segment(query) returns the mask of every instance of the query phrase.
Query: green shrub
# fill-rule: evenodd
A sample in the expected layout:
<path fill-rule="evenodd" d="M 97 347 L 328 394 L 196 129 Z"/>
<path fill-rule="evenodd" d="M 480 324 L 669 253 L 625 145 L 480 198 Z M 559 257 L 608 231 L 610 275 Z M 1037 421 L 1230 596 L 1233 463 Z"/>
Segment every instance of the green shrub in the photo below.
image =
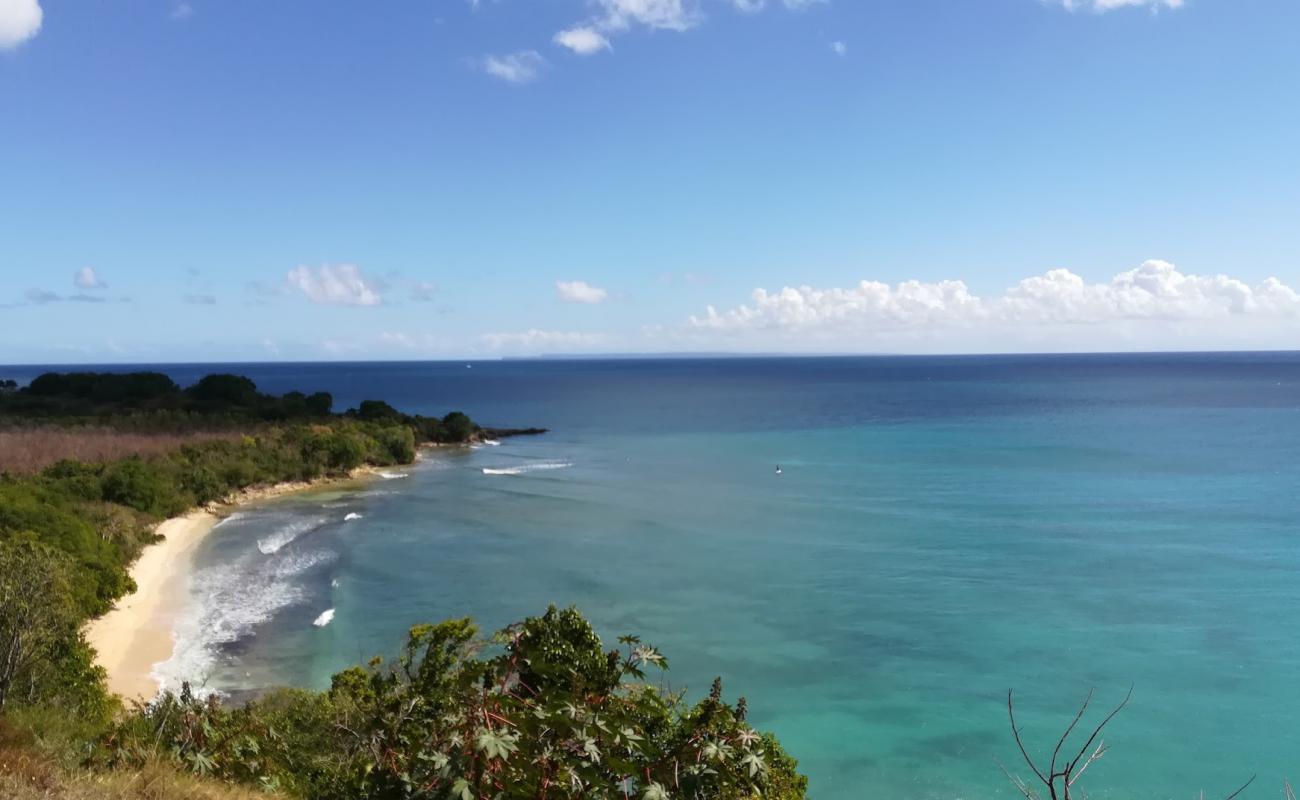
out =
<path fill-rule="evenodd" d="M 413 627 L 403 652 L 389 664 L 379 660 L 335 674 L 330 692 L 281 691 L 234 710 L 184 693 L 138 709 L 107 741 L 101 757 L 111 764 L 139 764 L 164 753 L 193 771 L 326 800 L 469 798 L 683 798 L 797 800 L 804 797 L 806 782 L 774 737 L 756 732 L 746 723 L 744 699 L 733 706 L 723 700 L 719 681 L 706 699 L 692 706 L 646 681 L 642 670 L 667 668 L 660 653 L 628 636 L 609 652 L 579 612 L 552 610 L 501 631 L 490 644 L 476 640 L 476 628 L 467 619 Z M 495 655 L 478 657 L 487 646 Z"/>

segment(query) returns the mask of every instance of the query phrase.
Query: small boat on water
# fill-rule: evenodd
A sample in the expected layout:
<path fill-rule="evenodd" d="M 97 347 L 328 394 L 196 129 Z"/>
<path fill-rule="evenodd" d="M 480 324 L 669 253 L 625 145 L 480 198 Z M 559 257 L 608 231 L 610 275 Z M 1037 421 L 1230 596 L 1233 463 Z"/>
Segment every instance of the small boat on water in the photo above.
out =
<path fill-rule="evenodd" d="M 775 474 L 780 476 L 783 472 L 782 467 L 778 464 L 775 469 Z"/>

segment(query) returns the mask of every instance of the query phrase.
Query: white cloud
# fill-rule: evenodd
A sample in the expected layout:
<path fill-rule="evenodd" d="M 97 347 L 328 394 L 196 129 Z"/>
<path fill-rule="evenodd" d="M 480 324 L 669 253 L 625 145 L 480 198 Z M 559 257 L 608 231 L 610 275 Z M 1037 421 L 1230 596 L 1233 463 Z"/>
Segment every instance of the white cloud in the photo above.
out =
<path fill-rule="evenodd" d="M 14 48 L 35 36 L 41 27 L 43 16 L 43 12 L 38 0 L 0 0 L 0 50 Z"/>
<path fill-rule="evenodd" d="M 600 346 L 607 341 L 603 335 L 586 333 L 553 331 L 531 329 L 527 331 L 514 333 L 493 333 L 481 335 L 480 340 L 485 347 L 493 351 L 505 351 L 529 353 L 569 351 Z"/>
<path fill-rule="evenodd" d="M 847 45 L 842 41 L 835 41 L 830 44 L 831 51 L 839 56 L 845 56 L 847 52 Z"/>
<path fill-rule="evenodd" d="M 186 2 L 178 2 L 173 8 L 170 17 L 175 20 L 181 20 L 186 19 L 193 15 L 194 9 L 190 3 Z"/>
<path fill-rule="evenodd" d="M 77 288 L 86 289 L 102 289 L 107 288 L 107 285 L 101 281 L 92 267 L 87 266 L 81 268 L 74 273 L 73 282 Z"/>
<path fill-rule="evenodd" d="M 766 6 L 766 0 L 733 0 L 733 4 L 737 10 L 746 13 L 753 13 L 763 10 Z M 830 0 L 782 0 L 782 5 L 788 9 L 793 10 L 800 10 L 805 9 L 813 5 L 822 4 Z"/>
<path fill-rule="evenodd" d="M 653 30 L 687 31 L 701 24 L 705 17 L 699 0 L 590 0 L 590 4 L 599 10 L 585 21 L 557 33 L 553 38 L 554 42 L 582 55 L 590 55 L 611 48 L 608 36 L 627 32 L 637 26 Z M 767 0 L 731 0 L 732 7 L 742 13 L 759 13 L 767 6 Z M 786 9 L 799 10 L 825 3 L 830 0 L 780 0 Z"/>
<path fill-rule="evenodd" d="M 1147 7 L 1157 11 L 1163 8 L 1170 9 L 1179 9 L 1185 5 L 1185 0 L 1060 0 L 1062 6 L 1070 11 L 1085 10 L 1101 13 L 1122 8 L 1135 7 Z"/>
<path fill-rule="evenodd" d="M 350 264 L 335 265 L 324 265 L 318 268 L 300 266 L 290 271 L 287 276 L 288 284 L 302 292 L 313 303 L 325 305 L 376 306 L 383 301 L 375 284 L 366 277 L 357 266 Z"/>
<path fill-rule="evenodd" d="M 1083 325 L 1093 332 L 1155 330 L 1150 326 L 1193 325 L 1206 333 L 1233 325 L 1291 327 L 1300 316 L 1300 293 L 1273 277 L 1253 286 L 1225 275 L 1203 276 L 1184 274 L 1167 261 L 1151 260 L 1106 282 L 1091 285 L 1066 268 L 1024 279 L 998 296 L 978 297 L 960 280 L 933 282 L 907 281 L 893 286 L 868 280 L 848 288 L 787 287 L 775 292 L 756 288 L 750 302 L 722 312 L 710 306 L 703 315 L 689 318 L 688 329 L 695 332 L 768 334 L 780 338 L 801 337 L 852 343 L 854 335 L 948 332 L 958 344 L 971 333 L 1003 338 L 1033 336 L 1032 330 L 1071 329 L 1074 340 L 1093 335 L 1079 330 Z"/>
<path fill-rule="evenodd" d="M 602 34 L 594 28 L 589 26 L 576 26 L 576 27 L 561 31 L 554 36 L 553 41 L 557 44 L 567 48 L 580 55 L 591 55 L 604 50 L 612 49 L 609 40 Z"/>
<path fill-rule="evenodd" d="M 590 55 L 611 48 L 607 34 L 623 33 L 638 25 L 653 30 L 669 30 L 681 32 L 691 29 L 702 21 L 703 16 L 698 7 L 698 0 L 594 0 L 593 4 L 599 8 L 598 13 L 584 22 L 561 31 L 552 38 L 554 42 L 583 55 Z M 759 10 L 763 0 L 737 0 L 737 7 L 743 10 Z M 757 7 L 746 9 L 755 3 Z"/>
<path fill-rule="evenodd" d="M 597 24 L 604 29 L 615 31 L 627 30 L 634 25 L 640 25 L 652 29 L 683 31 L 692 28 L 702 20 L 702 15 L 695 3 L 685 0 L 596 0 L 604 13 Z"/>
<path fill-rule="evenodd" d="M 525 50 L 503 55 L 487 55 L 482 62 L 482 68 L 488 74 L 510 83 L 520 85 L 535 81 L 540 76 L 540 72 L 546 63 L 544 58 L 534 50 Z"/>
<path fill-rule="evenodd" d="M 605 289 L 593 286 L 583 281 L 557 281 L 555 285 L 559 297 L 566 302 L 589 304 L 598 304 L 607 299 L 608 293 Z"/>

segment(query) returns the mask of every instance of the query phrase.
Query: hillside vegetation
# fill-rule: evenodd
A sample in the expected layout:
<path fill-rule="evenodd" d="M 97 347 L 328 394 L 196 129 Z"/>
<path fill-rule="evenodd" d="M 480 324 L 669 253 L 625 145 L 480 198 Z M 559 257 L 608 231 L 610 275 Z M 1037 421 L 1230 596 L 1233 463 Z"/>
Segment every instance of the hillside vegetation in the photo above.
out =
<path fill-rule="evenodd" d="M 24 388 L 0 384 L 0 421 L 11 436 L 77 436 L 89 430 L 136 448 L 124 457 L 88 461 L 37 455 L 49 464 L 0 474 L 0 744 L 0 796 L 21 798 L 206 798 L 230 800 L 258 793 L 307 798 L 627 798 L 802 798 L 805 782 L 776 740 L 749 727 L 745 701 L 724 702 L 720 685 L 694 706 L 649 680 L 645 672 L 668 666 L 658 651 L 629 636 L 609 650 L 577 611 L 551 609 L 487 638 L 467 619 L 415 627 L 395 660 L 376 659 L 338 674 L 328 692 L 281 690 L 238 708 L 183 693 L 127 710 L 107 692 L 81 627 L 134 588 L 127 568 L 149 542 L 156 522 L 255 485 L 347 475 L 359 466 L 410 463 L 420 444 L 467 442 L 484 431 L 459 411 L 440 418 L 406 415 L 379 400 L 337 414 L 327 393 L 265 395 L 243 376 L 212 375 L 183 390 L 161 374 L 50 373 Z"/>

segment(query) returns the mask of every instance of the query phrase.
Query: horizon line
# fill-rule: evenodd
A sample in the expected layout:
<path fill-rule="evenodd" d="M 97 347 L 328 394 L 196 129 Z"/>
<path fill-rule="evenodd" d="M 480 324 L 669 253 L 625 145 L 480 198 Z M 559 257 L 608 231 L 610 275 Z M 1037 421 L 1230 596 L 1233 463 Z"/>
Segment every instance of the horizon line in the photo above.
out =
<path fill-rule="evenodd" d="M 557 353 L 549 354 L 426 358 L 214 360 L 114 361 L 59 361 L 2 363 L 0 368 L 63 367 L 166 366 L 226 365 L 323 364 L 464 364 L 509 362 L 674 360 L 827 359 L 1019 358 L 1040 357 L 1259 355 L 1300 355 L 1300 348 L 1292 349 L 1269 349 L 1082 351 L 957 352 L 937 353 L 871 353 L 849 352 L 801 353 L 777 352 L 681 351 L 609 353 Z"/>

